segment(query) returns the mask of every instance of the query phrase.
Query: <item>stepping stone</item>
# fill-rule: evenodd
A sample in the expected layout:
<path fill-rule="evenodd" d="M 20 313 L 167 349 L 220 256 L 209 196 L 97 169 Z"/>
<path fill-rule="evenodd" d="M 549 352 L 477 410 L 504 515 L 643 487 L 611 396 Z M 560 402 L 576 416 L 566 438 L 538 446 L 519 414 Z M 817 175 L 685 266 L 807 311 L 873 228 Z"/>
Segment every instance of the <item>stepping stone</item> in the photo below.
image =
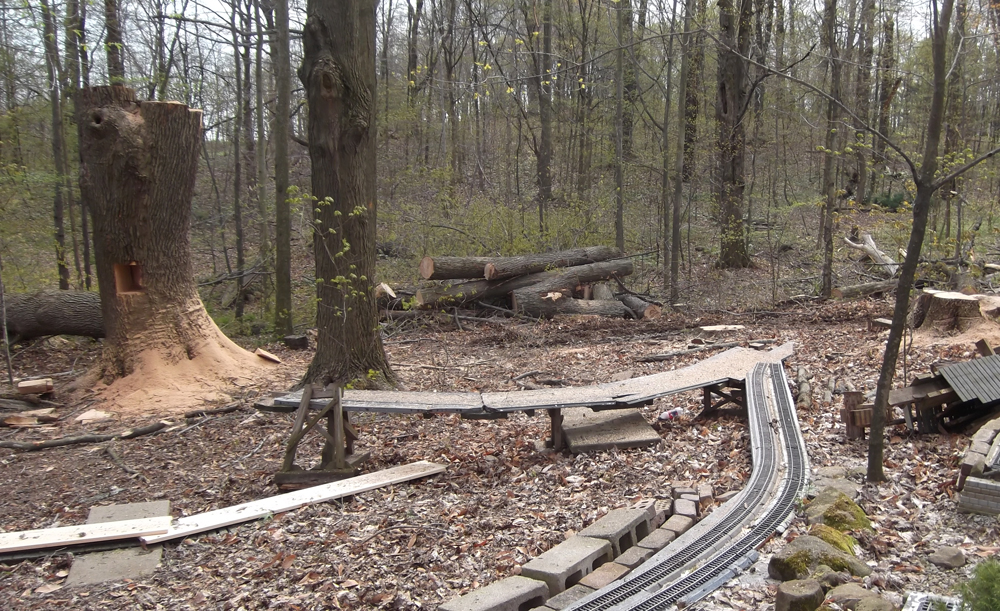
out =
<path fill-rule="evenodd" d="M 661 439 L 659 435 L 646 421 L 638 410 L 630 409 L 608 410 L 598 412 L 584 409 L 563 410 L 563 428 L 570 451 L 576 453 L 603 451 L 615 448 L 619 449 L 648 447 L 659 443 Z"/>
<path fill-rule="evenodd" d="M 775 611 L 813 611 L 824 602 L 824 592 L 822 586 L 817 580 L 808 580 L 790 580 L 779 585 L 776 594 Z"/>
<path fill-rule="evenodd" d="M 955 547 L 942 547 L 928 557 L 929 561 L 939 567 L 947 570 L 959 568 L 966 564 L 966 558 L 962 549 Z"/>
<path fill-rule="evenodd" d="M 66 586 L 84 585 L 138 578 L 153 573 L 159 564 L 162 556 L 162 545 L 153 545 L 146 548 L 134 547 L 108 551 L 82 554 L 75 557 L 66 581 Z M 142 503 L 93 507 L 88 517 L 87 523 L 92 524 L 135 519 L 140 519 L 170 515 L 170 501 L 155 501 Z"/>

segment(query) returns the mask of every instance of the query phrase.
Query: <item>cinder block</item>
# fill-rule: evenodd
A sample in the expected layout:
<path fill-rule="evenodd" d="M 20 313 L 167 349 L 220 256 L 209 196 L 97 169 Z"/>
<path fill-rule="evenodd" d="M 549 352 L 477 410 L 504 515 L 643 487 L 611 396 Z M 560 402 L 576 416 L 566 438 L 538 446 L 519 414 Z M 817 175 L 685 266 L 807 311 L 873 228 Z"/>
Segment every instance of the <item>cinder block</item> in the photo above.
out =
<path fill-rule="evenodd" d="M 697 490 L 691 487 L 686 486 L 682 487 L 675 486 L 673 489 L 673 498 L 676 499 L 681 498 L 683 495 L 688 494 L 697 495 Z"/>
<path fill-rule="evenodd" d="M 640 509 L 646 511 L 647 515 L 647 519 L 652 520 L 655 516 L 655 510 L 656 499 L 648 498 L 636 502 L 632 507 L 634 509 Z"/>
<path fill-rule="evenodd" d="M 635 545 L 637 541 L 648 535 L 650 531 L 648 515 L 645 510 L 635 509 L 617 509 L 611 511 L 603 517 L 578 533 L 580 536 L 600 538 L 608 541 L 612 544 L 613 556 L 617 557 L 626 550 Z"/>
<path fill-rule="evenodd" d="M 714 495 L 712 486 L 708 484 L 698 485 L 697 491 L 699 499 L 699 504 L 703 507 L 710 506 L 714 499 Z"/>
<path fill-rule="evenodd" d="M 546 602 L 545 607 L 552 609 L 556 611 L 560 611 L 580 599 L 586 596 L 595 590 L 580 584 L 576 584 L 565 591 L 551 598 Z"/>
<path fill-rule="evenodd" d="M 631 570 L 626 566 L 614 562 L 610 562 L 603 565 L 582 579 L 580 584 L 597 590 L 602 588 L 626 575 Z"/>
<path fill-rule="evenodd" d="M 643 542 L 654 535 L 651 535 L 635 546 L 629 549 L 615 559 L 615 562 L 631 569 L 634 569 L 650 558 L 655 552 L 655 550 L 643 546 Z"/>
<path fill-rule="evenodd" d="M 661 528 L 673 531 L 679 536 L 691 528 L 695 522 L 692 518 L 686 516 L 676 515 L 672 515 Z"/>
<path fill-rule="evenodd" d="M 559 594 L 578 582 L 584 577 L 603 564 L 613 559 L 611 544 L 607 540 L 577 535 L 555 546 L 522 566 L 521 572 L 522 576 L 543 581 L 548 585 L 548 590 L 551 595 Z"/>
<path fill-rule="evenodd" d="M 658 551 L 671 543 L 677 537 L 677 533 L 672 530 L 664 528 L 659 528 L 645 538 L 640 541 L 638 545 L 651 550 Z"/>
<path fill-rule="evenodd" d="M 549 590 L 545 582 L 527 578 L 523 576 L 513 576 L 501 580 L 449 601 L 438 608 L 442 611 L 520 611 L 524 609 L 530 609 L 544 604 L 549 595 Z"/>
<path fill-rule="evenodd" d="M 981 490 L 986 492 L 1000 495 L 1000 483 L 989 480 L 974 477 L 970 477 L 966 480 L 965 489 L 972 490 Z"/>
<path fill-rule="evenodd" d="M 674 505 L 673 514 L 688 517 L 695 519 L 697 516 L 697 503 L 689 499 L 680 498 L 674 500 Z"/>
<path fill-rule="evenodd" d="M 650 524 L 651 529 L 660 527 L 672 513 L 672 499 L 661 499 L 656 501 L 656 520 Z"/>

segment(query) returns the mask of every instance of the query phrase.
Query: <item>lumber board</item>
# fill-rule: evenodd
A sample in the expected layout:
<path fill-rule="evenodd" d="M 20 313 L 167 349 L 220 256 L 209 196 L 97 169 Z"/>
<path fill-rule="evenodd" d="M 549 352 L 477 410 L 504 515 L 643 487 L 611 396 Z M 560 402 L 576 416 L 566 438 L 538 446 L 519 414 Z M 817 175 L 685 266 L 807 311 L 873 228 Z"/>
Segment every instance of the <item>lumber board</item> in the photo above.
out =
<path fill-rule="evenodd" d="M 0 533 L 0 553 L 98 542 L 146 536 L 160 535 L 168 532 L 172 521 L 171 516 L 158 516 L 158 517 L 91 524 L 78 525 L 4 533 Z"/>
<path fill-rule="evenodd" d="M 217 529 L 296 509 L 306 505 L 324 502 L 357 494 L 386 486 L 440 473 L 446 469 L 444 465 L 423 461 L 413 463 L 326 484 L 203 513 L 177 519 L 166 533 L 141 537 L 141 541 L 148 545 Z"/>

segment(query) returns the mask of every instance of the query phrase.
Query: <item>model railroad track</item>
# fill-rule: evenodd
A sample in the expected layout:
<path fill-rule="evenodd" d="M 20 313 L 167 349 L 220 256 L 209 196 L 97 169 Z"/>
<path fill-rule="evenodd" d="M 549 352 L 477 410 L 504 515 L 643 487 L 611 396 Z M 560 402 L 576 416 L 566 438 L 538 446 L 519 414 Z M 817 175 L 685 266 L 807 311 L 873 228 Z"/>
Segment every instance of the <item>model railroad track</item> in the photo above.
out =
<path fill-rule="evenodd" d="M 578 601 L 566 609 L 577 611 L 631 610 L 652 611 L 693 604 L 757 560 L 757 549 L 778 530 L 783 530 L 793 515 L 795 502 L 802 492 L 808 480 L 808 460 L 782 365 L 760 363 L 747 378 L 746 395 L 752 447 L 753 473 L 748 484 L 741 493 L 720 507 L 693 529 L 653 557 L 622 581 L 616 582 Z"/>

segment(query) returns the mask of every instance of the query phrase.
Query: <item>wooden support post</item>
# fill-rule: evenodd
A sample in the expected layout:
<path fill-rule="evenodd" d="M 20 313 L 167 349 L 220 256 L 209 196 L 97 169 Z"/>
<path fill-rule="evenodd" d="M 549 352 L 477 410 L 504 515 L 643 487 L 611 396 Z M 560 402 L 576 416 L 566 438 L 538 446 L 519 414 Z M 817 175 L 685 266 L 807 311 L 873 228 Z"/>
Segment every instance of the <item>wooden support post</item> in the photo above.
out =
<path fill-rule="evenodd" d="M 338 470 L 346 468 L 345 457 L 345 444 L 344 421 L 342 405 L 342 391 L 338 385 L 333 410 L 333 415 L 332 422 L 334 442 L 334 469 Z"/>
<path fill-rule="evenodd" d="M 296 413 L 281 469 L 282 472 L 287 472 L 292 470 L 297 450 L 297 446 L 302 436 L 301 430 L 308 412 L 313 390 L 311 385 L 306 385 L 303 389 L 303 393 L 299 408 Z"/>
<path fill-rule="evenodd" d="M 987 339 L 980 339 L 975 345 L 980 355 L 984 357 L 989 356 L 996 354 L 993 348 L 990 344 Z"/>
<path fill-rule="evenodd" d="M 547 409 L 551 423 L 551 437 L 549 445 L 556 451 L 561 451 L 565 448 L 566 442 L 565 437 L 565 433 L 563 429 L 563 417 L 559 408 Z"/>
<path fill-rule="evenodd" d="M 843 403 L 844 407 L 841 411 L 841 415 L 846 427 L 846 435 L 848 439 L 863 439 L 865 435 L 863 426 L 858 426 L 854 424 L 854 420 L 851 416 L 851 412 L 858 408 L 863 403 L 864 394 L 857 391 L 845 392 L 843 395 Z"/>

